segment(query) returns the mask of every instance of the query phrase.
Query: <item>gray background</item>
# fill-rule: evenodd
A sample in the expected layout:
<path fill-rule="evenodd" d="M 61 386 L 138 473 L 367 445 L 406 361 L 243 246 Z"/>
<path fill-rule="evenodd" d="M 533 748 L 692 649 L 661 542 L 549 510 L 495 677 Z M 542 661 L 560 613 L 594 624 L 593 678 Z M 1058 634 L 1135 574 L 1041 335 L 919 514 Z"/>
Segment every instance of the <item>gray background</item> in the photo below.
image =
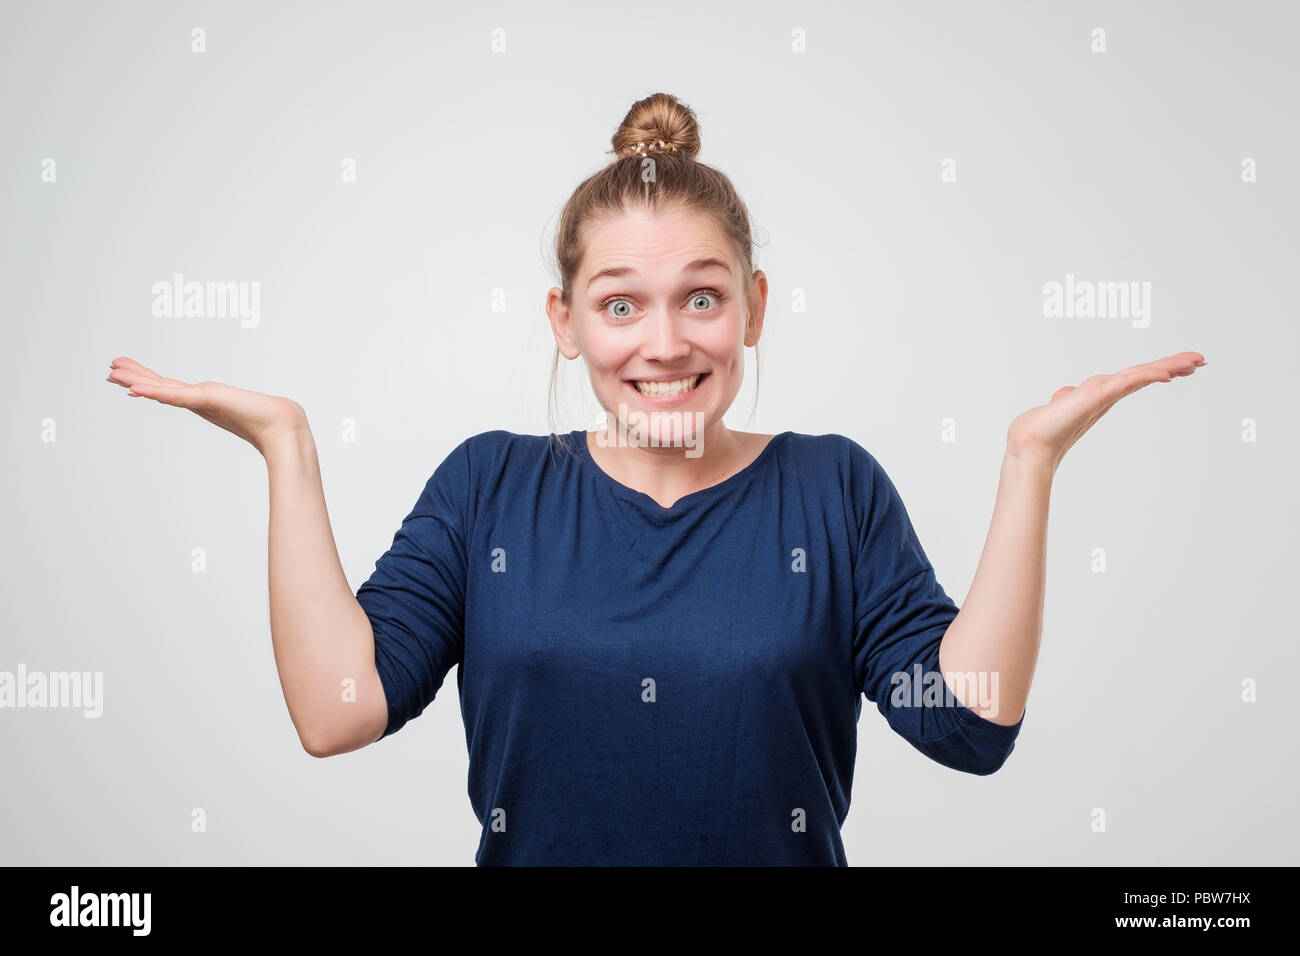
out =
<path fill-rule="evenodd" d="M 0 290 L 5 312 L 2 669 L 103 671 L 104 716 L 94 721 L 73 710 L 0 710 L 0 763 L 5 769 L 0 861 L 16 864 L 471 864 L 480 833 L 466 794 L 466 752 L 453 672 L 426 714 L 378 746 L 320 761 L 302 751 L 282 698 L 268 634 L 266 468 L 253 448 L 185 411 L 134 398 L 103 379 L 118 354 L 187 381 L 210 379 L 297 398 L 313 421 L 334 533 L 353 588 L 366 578 L 435 466 L 463 437 L 492 428 L 544 434 L 552 338 L 544 314 L 555 219 L 573 187 L 608 159 L 609 137 L 633 100 L 663 89 L 698 110 L 705 160 L 730 174 L 752 211 L 771 288 L 757 417 L 750 421 L 754 365 L 727 421 L 750 430 L 847 434 L 875 453 L 899 487 L 942 584 L 963 601 L 984 544 L 1008 422 L 1064 384 L 1190 348 L 1209 360 L 1193 377 L 1146 388 L 1117 405 L 1069 452 L 1053 486 L 1044 640 L 1025 725 L 1010 761 L 993 777 L 966 776 L 925 760 L 864 703 L 853 805 L 843 834 L 851 864 L 1289 864 L 1297 862 L 1295 655 L 1296 507 L 1297 5 L 1287 3 L 640 4 L 4 3 L 0 45 Z M 155 319 L 150 288 L 178 271 L 193 279 L 261 282 L 261 325 L 225 318 Z M 1152 283 L 1152 321 L 1043 317 L 1042 285 L 1066 277 Z M 592 425 L 596 411 L 580 364 L 565 367 L 566 429 Z M 207 53 L 191 53 L 191 28 L 207 30 Z M 356 158 L 358 182 L 341 183 L 342 158 Z M 43 158 L 57 160 L 57 183 L 40 182 Z M 957 161 L 957 183 L 939 181 L 944 157 Z M 1242 158 L 1256 159 L 1258 182 L 1241 182 Z M 194 547 L 207 549 L 207 573 L 190 571 Z M 192 808 L 207 811 L 208 831 L 191 833 Z M 940 441 L 942 419 L 956 419 L 958 441 Z M 1258 681 L 1258 702 L 1241 702 L 1244 678 Z M 1107 52 L 1090 52 L 1093 28 L 1105 28 Z M 1257 420 L 1258 441 L 1242 442 L 1242 419 Z M 41 442 L 41 420 L 56 420 L 57 441 Z M 1107 831 L 1092 832 L 1092 809 L 1106 809 Z M 1107 551 L 1107 573 L 1090 570 L 1096 547 Z"/>

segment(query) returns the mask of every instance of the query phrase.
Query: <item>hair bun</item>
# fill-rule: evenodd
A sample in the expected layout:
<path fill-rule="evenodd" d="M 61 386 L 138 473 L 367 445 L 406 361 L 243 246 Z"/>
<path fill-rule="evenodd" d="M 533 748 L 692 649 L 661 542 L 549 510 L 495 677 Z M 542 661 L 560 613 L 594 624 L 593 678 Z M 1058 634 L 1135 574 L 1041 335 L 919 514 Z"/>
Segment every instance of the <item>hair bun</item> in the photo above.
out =
<path fill-rule="evenodd" d="M 674 154 L 693 160 L 700 151 L 700 133 L 694 111 L 671 94 L 656 93 L 633 104 L 611 140 L 613 153 L 620 158 L 657 153 Z"/>

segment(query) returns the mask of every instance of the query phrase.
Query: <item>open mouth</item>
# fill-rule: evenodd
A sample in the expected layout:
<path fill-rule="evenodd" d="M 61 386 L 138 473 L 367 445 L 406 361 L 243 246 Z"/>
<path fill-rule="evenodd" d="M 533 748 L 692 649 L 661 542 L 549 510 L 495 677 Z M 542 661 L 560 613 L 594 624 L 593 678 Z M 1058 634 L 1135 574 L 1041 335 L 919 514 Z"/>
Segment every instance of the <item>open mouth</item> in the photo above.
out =
<path fill-rule="evenodd" d="M 677 398 L 690 394 L 698 388 L 710 373 L 700 373 L 671 381 L 651 381 L 629 380 L 628 384 L 644 397 L 652 399 L 670 399 Z"/>

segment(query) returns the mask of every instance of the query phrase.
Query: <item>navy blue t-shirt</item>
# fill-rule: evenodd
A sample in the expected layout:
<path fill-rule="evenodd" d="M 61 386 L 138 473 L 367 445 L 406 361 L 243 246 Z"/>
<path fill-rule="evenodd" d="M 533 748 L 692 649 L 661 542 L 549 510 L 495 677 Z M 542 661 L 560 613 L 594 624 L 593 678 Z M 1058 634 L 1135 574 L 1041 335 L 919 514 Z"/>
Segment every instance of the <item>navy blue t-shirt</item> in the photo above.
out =
<path fill-rule="evenodd" d="M 749 467 L 665 507 L 605 473 L 591 457 L 583 429 L 559 436 L 520 435 L 497 429 L 466 439 L 438 466 L 357 598 L 373 624 L 377 667 L 389 708 L 385 737 L 424 712 L 454 665 L 468 750 L 468 794 L 483 831 L 475 858 L 478 865 L 845 865 L 840 829 L 848 813 L 863 695 L 915 749 L 946 766 L 974 774 L 994 773 L 1007 759 L 1022 725 L 998 725 L 950 698 L 942 706 L 915 706 L 915 696 L 895 693 L 895 674 L 936 674 L 940 640 L 959 609 L 938 583 L 895 487 L 873 455 L 845 436 L 778 433 Z"/>

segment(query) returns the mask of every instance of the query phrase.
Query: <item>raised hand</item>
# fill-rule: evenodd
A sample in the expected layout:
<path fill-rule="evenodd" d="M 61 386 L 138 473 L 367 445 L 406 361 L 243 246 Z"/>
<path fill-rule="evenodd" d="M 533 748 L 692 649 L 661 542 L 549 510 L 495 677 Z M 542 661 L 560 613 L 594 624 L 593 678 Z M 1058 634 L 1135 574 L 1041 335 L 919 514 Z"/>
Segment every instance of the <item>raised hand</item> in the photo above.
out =
<path fill-rule="evenodd" d="M 1054 473 L 1066 452 L 1088 429 L 1120 399 L 1154 382 L 1169 382 L 1175 378 L 1190 375 L 1199 367 L 1207 364 L 1200 352 L 1186 351 L 1144 364 L 1132 366 L 1110 375 L 1093 375 L 1076 386 L 1065 386 L 1055 392 L 1047 404 L 1030 409 L 1016 418 L 1009 427 L 1007 437 L 1007 455 L 1046 463 Z"/>
<path fill-rule="evenodd" d="M 290 399 L 238 388 L 218 382 L 206 381 L 191 384 L 164 377 L 128 357 L 118 357 L 112 360 L 107 380 L 128 388 L 128 396 L 149 397 L 161 403 L 189 409 L 206 420 L 249 442 L 264 455 L 272 443 L 295 431 L 308 429 L 305 411 L 298 403 Z"/>

